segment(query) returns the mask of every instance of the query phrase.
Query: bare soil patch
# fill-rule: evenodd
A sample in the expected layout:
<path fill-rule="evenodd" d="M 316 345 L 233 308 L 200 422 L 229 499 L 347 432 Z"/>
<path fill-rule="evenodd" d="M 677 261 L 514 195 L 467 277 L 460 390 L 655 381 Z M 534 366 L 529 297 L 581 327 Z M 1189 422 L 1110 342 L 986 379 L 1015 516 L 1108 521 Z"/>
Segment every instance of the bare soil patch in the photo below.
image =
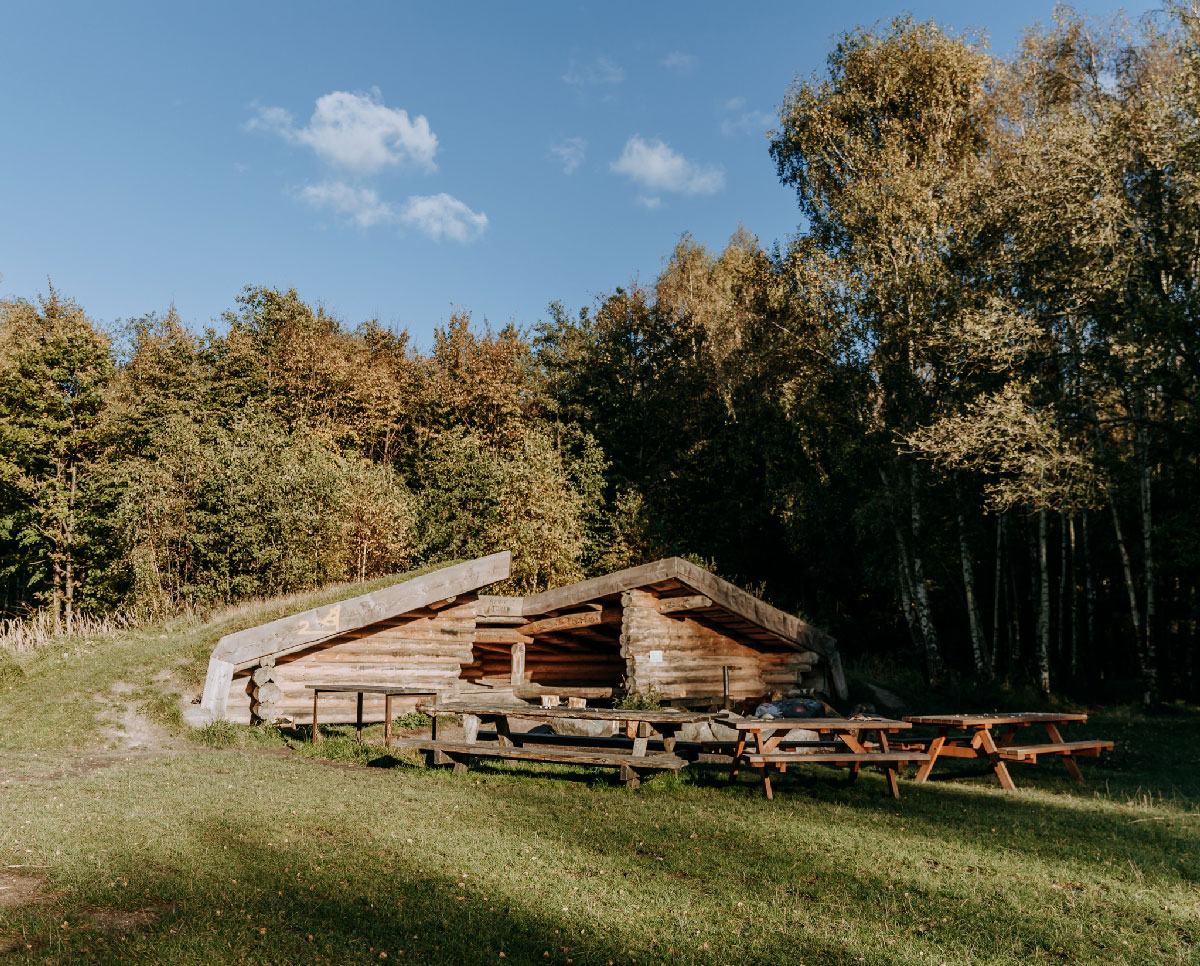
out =
<path fill-rule="evenodd" d="M 45 880 L 38 876 L 24 871 L 11 869 L 0 869 L 0 909 L 10 910 L 17 909 L 47 899 Z"/>

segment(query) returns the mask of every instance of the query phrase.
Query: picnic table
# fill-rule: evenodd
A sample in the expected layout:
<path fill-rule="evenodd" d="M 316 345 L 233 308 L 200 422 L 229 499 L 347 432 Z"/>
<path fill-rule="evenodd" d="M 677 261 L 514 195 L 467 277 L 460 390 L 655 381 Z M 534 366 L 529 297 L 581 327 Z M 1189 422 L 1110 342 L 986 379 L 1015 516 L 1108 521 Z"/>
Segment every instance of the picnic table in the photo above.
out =
<path fill-rule="evenodd" d="M 643 774 L 661 770 L 679 771 L 687 762 L 674 754 L 678 733 L 683 725 L 710 721 L 712 715 L 671 709 L 651 710 L 546 707 L 468 701 L 419 705 L 419 709 L 435 718 L 430 742 L 407 743 L 432 753 L 435 765 L 453 763 L 456 771 L 465 771 L 470 758 L 481 757 L 619 767 L 621 780 L 636 789 Z M 513 731 L 511 718 L 548 722 L 563 719 L 615 722 L 631 743 L 626 747 L 582 748 L 547 747 L 542 744 L 547 736 L 534 733 Z M 462 715 L 465 735 L 463 742 L 448 742 L 437 739 L 437 714 Z M 479 727 L 482 722 L 494 723 L 496 743 L 482 744 L 479 740 Z M 647 743 L 654 732 L 662 739 L 663 753 L 649 751 Z"/>
<path fill-rule="evenodd" d="M 988 760 L 1003 789 L 1016 789 L 1005 762 L 1035 762 L 1040 755 L 1059 756 L 1073 780 L 1083 784 L 1083 776 L 1074 758 L 1078 756 L 1098 757 L 1101 751 L 1113 749 L 1115 743 L 1105 740 L 1065 741 L 1058 725 L 1087 722 L 1085 713 L 1043 713 L 952 714 L 908 716 L 903 719 L 911 724 L 936 727 L 937 732 L 934 738 L 910 742 L 908 747 L 924 747 L 930 757 L 921 765 L 914 780 L 925 783 L 940 756 Z M 1041 724 L 1050 741 L 1019 743 L 1015 741 L 1019 729 Z M 971 732 L 963 737 L 950 737 L 950 731 Z M 998 737 L 992 734 L 995 728 L 1001 729 Z"/>
<path fill-rule="evenodd" d="M 434 690 L 387 684 L 369 683 L 321 683 L 306 686 L 306 690 L 311 690 L 313 694 L 312 739 L 313 744 L 320 742 L 318 723 L 318 698 L 321 693 L 357 693 L 356 724 L 356 735 L 358 743 L 362 743 L 363 714 L 364 694 L 382 694 L 385 699 L 385 747 L 391 747 L 392 699 L 397 696 L 438 698 L 439 692 Z"/>
<path fill-rule="evenodd" d="M 899 798 L 897 769 L 909 763 L 925 761 L 929 753 L 911 750 L 897 751 L 890 747 L 887 735 L 912 728 L 906 721 L 865 717 L 845 719 L 822 718 L 730 719 L 721 723 L 739 732 L 730 773 L 731 781 L 737 777 L 739 763 L 744 762 L 760 770 L 765 796 L 772 800 L 771 767 L 783 774 L 788 765 L 813 763 L 850 766 L 852 783 L 863 765 L 876 765 L 885 768 L 890 795 Z M 792 729 L 802 729 L 831 737 L 826 740 L 782 742 Z M 755 747 L 753 751 L 746 751 L 748 736 L 753 736 Z M 867 737 L 870 733 L 876 736 L 873 744 Z"/>

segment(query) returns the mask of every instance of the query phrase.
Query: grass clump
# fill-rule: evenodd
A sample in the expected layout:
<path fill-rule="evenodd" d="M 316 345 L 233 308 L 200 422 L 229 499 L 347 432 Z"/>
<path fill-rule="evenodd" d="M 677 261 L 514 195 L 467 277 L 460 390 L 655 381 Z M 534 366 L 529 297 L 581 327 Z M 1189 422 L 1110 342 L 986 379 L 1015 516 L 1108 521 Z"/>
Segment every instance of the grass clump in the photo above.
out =
<path fill-rule="evenodd" d="M 244 729 L 232 722 L 224 720 L 215 720 L 193 732 L 192 737 L 195 742 L 209 748 L 218 749 L 230 748 L 242 744 Z"/>

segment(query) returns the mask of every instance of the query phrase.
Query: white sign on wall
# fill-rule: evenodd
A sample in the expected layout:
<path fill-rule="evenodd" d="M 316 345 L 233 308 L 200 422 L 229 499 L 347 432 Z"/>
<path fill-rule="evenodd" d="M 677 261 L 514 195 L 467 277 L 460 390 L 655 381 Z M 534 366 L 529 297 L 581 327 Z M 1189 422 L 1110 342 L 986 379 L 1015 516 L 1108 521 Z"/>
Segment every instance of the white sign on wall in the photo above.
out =
<path fill-rule="evenodd" d="M 650 663 L 663 663 L 663 650 L 651 650 L 649 653 L 649 659 Z"/>

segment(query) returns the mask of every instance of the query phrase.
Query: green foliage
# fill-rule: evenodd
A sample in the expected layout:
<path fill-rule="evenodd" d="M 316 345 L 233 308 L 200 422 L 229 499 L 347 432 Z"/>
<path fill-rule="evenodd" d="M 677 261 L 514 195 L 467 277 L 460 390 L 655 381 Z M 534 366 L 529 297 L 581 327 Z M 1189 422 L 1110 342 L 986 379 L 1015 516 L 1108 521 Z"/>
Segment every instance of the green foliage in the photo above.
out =
<path fill-rule="evenodd" d="M 395 718 L 393 723 L 396 728 L 407 730 L 418 730 L 427 727 L 432 723 L 432 719 L 427 715 L 420 712 L 409 712 Z"/>
<path fill-rule="evenodd" d="M 652 688 L 645 691 L 627 694 L 614 701 L 614 707 L 624 710 L 657 710 L 661 709 L 664 698 L 663 694 Z"/>

